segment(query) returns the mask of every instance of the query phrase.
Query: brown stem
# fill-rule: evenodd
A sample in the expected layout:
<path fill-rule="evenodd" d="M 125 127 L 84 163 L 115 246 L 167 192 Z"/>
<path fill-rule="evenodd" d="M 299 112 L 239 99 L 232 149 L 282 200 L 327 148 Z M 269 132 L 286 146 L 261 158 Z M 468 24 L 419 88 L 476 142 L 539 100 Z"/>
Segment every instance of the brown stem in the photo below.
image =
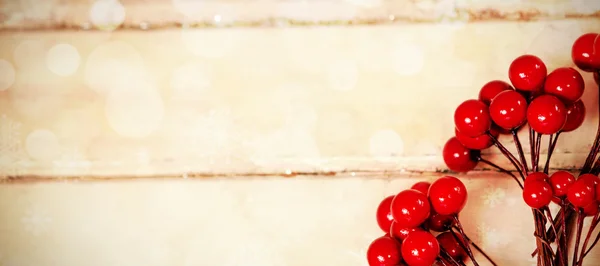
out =
<path fill-rule="evenodd" d="M 567 241 L 566 220 L 566 211 L 568 207 L 566 200 L 563 198 L 561 201 L 561 210 L 562 216 L 560 220 L 561 220 L 561 234 L 557 236 L 556 236 L 559 246 L 562 241 L 561 254 L 561 259 L 564 266 L 568 266 L 568 246 Z"/>
<path fill-rule="evenodd" d="M 484 163 L 502 172 L 511 176 L 517 183 L 520 187 L 522 190 L 523 188 L 523 186 L 519 179 L 511 172 L 481 157 L 478 157 L 478 161 L 482 163 Z"/>
<path fill-rule="evenodd" d="M 544 173 L 547 174 L 548 174 L 549 169 L 549 165 L 551 157 L 556 146 L 556 144 L 561 133 L 561 130 L 554 135 L 554 139 L 551 134 L 549 140 L 549 145 L 548 152 L 545 165 L 544 168 Z"/>
<path fill-rule="evenodd" d="M 581 209 L 578 211 L 577 224 L 577 229 L 575 245 L 573 255 L 572 265 L 574 266 L 577 265 L 578 259 L 578 252 L 581 236 L 582 235 L 583 221 L 584 215 L 582 210 Z"/>
<path fill-rule="evenodd" d="M 594 241 L 588 250 L 584 253 L 584 257 L 592 250 L 599 241 L 600 239 L 600 232 L 598 232 Z"/>
<path fill-rule="evenodd" d="M 545 212 L 547 218 L 550 223 L 550 228 L 554 233 L 554 235 L 558 236 L 558 232 L 552 221 L 553 221 L 552 215 L 549 208 L 547 206 L 542 209 L 542 214 L 543 216 Z M 561 252 L 560 251 L 560 246 L 557 246 L 557 253 Z"/>
<path fill-rule="evenodd" d="M 535 145 L 534 147 L 535 141 L 535 132 L 531 126 L 529 126 L 529 138 L 531 163 L 533 169 L 533 166 L 535 158 Z"/>
<path fill-rule="evenodd" d="M 529 171 L 526 159 L 524 155 L 523 148 L 521 144 L 520 140 L 517 133 L 517 130 L 511 130 L 511 135 L 512 133 L 513 137 L 518 153 L 521 163 L 523 165 L 523 169 L 527 174 Z"/>
<path fill-rule="evenodd" d="M 492 134 L 488 133 L 494 144 L 501 152 L 505 157 L 507 157 L 519 173 L 522 179 L 525 180 L 525 177 L 523 172 L 523 168 L 513 155 L 503 146 Z"/>
<path fill-rule="evenodd" d="M 465 235 L 465 239 L 480 253 L 494 266 L 497 266 L 497 264 L 492 260 L 490 256 L 485 253 L 483 249 L 479 247 L 479 246 L 466 236 Z M 454 234 L 453 230 L 452 233 Z"/>
<path fill-rule="evenodd" d="M 538 133 L 536 138 L 535 147 L 535 163 L 533 166 L 533 172 L 537 172 L 538 170 L 539 165 L 539 161 L 541 142 L 542 134 L 540 134 Z"/>
<path fill-rule="evenodd" d="M 455 224 L 459 232 L 463 238 L 463 239 L 467 239 L 467 237 L 459 220 L 457 215 L 454 215 L 454 218 Z M 470 247 L 470 245 L 465 245 L 465 250 L 470 258 L 474 266 L 479 266 L 478 262 L 476 261 L 472 251 Z"/>
<path fill-rule="evenodd" d="M 600 217 L 600 212 L 598 212 L 594 217 L 591 224 L 589 228 L 581 250 L 580 256 L 579 260 L 578 265 L 581 265 L 586 254 L 586 252 L 585 252 L 589 241 L 591 237 L 593 232 L 598 224 Z"/>
<path fill-rule="evenodd" d="M 465 263 L 460 263 L 451 256 L 445 249 L 441 248 L 440 250 L 440 254 L 443 259 L 441 260 L 444 261 L 444 260 L 449 262 L 456 266 L 463 266 L 464 264 Z"/>

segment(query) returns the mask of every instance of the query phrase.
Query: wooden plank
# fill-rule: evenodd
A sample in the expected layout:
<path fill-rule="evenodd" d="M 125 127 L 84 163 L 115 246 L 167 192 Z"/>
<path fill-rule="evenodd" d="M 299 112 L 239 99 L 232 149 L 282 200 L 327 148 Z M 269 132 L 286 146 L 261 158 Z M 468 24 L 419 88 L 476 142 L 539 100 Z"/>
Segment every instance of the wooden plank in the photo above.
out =
<path fill-rule="evenodd" d="M 0 29 L 6 30 L 73 29 L 89 29 L 112 30 L 117 28 L 132 29 L 165 28 L 186 26 L 197 27 L 249 26 L 256 27 L 274 26 L 341 25 L 458 21 L 481 21 L 498 20 L 521 21 L 573 18 L 600 16 L 600 4 L 593 0 L 580 0 L 576 1 L 562 0 L 545 1 L 531 0 L 509 1 L 496 0 L 490 1 L 434 0 L 382 0 L 294 1 L 278 0 L 256 1 L 231 1 L 227 0 L 205 1 L 179 0 L 69 0 L 50 0 L 40 3 L 29 0 L 3 0 L 0 4 Z"/>

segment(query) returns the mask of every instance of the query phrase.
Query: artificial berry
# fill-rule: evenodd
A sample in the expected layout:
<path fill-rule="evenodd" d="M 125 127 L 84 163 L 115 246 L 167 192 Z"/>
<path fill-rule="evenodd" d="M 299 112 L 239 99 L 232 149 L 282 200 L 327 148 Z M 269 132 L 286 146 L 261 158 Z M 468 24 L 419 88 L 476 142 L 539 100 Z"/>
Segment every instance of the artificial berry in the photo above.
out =
<path fill-rule="evenodd" d="M 478 151 L 468 149 L 455 137 L 453 137 L 448 140 L 444 146 L 443 151 L 443 157 L 444 161 L 450 170 L 458 172 L 467 172 L 475 168 L 477 164 L 477 158 L 479 155 Z"/>
<path fill-rule="evenodd" d="M 440 232 L 444 232 L 450 230 L 454 224 L 455 222 L 453 216 L 449 215 L 443 215 L 432 211 L 432 212 L 426 223 L 428 228 L 432 231 Z"/>
<path fill-rule="evenodd" d="M 430 205 L 426 195 L 414 189 L 410 189 L 399 192 L 394 198 L 391 205 L 391 212 L 398 225 L 402 227 L 416 227 L 423 223 L 430 216 Z"/>
<path fill-rule="evenodd" d="M 498 95 L 501 92 L 508 90 L 513 90 L 512 86 L 506 82 L 499 80 L 494 80 L 485 84 L 481 89 L 479 93 L 479 97 L 478 99 L 487 105 L 489 105 L 494 97 Z"/>
<path fill-rule="evenodd" d="M 546 182 L 549 176 L 542 172 L 532 172 L 526 177 L 525 182 L 526 183 L 533 181 L 542 181 Z"/>
<path fill-rule="evenodd" d="M 542 88 L 545 79 L 547 74 L 547 68 L 541 59 L 532 55 L 522 55 L 514 60 L 509 67 L 509 78 L 514 87 L 518 90 L 533 92 L 537 91 Z"/>
<path fill-rule="evenodd" d="M 402 256 L 404 260 L 408 265 L 413 266 L 431 266 L 435 261 L 438 256 L 440 251 L 440 247 L 438 242 L 436 238 L 430 233 L 422 231 L 418 231 L 416 232 L 410 233 L 403 243 L 401 249 Z"/>
<path fill-rule="evenodd" d="M 467 256 L 467 252 L 462 248 L 462 244 L 466 246 L 466 242 L 464 240 L 460 235 L 456 235 L 451 232 L 445 232 L 440 234 L 436 237 L 439 243 L 440 247 L 444 250 L 453 258 L 457 261 L 463 261 Z M 459 243 L 457 239 L 458 239 L 463 243 Z"/>
<path fill-rule="evenodd" d="M 488 106 L 481 101 L 471 99 L 473 100 L 468 100 L 460 104 L 455 111 L 454 116 L 455 125 L 457 130 L 466 135 L 470 137 L 476 137 L 485 134 L 490 128 L 492 124 L 491 119 L 489 113 Z"/>
<path fill-rule="evenodd" d="M 574 176 L 570 173 L 566 171 L 557 171 L 550 176 L 549 180 L 548 180 L 552 188 L 554 196 L 559 197 L 563 197 L 568 194 L 567 193 L 569 188 L 575 181 L 576 180 Z"/>
<path fill-rule="evenodd" d="M 532 129 L 541 134 L 553 134 L 562 129 L 566 121 L 567 111 L 565 106 L 557 97 L 550 95 L 541 95 L 533 100 L 530 104 L 527 110 L 527 120 Z"/>
<path fill-rule="evenodd" d="M 494 144 L 493 140 L 488 134 L 484 134 L 479 136 L 474 137 L 470 137 L 466 135 L 455 129 L 455 135 L 458 140 L 467 148 L 474 150 L 481 150 L 486 149 L 490 147 Z M 498 138 L 499 132 L 493 125 L 490 129 L 489 133 L 495 137 L 493 138 Z"/>
<path fill-rule="evenodd" d="M 431 205 L 435 212 L 444 215 L 456 215 L 464 208 L 467 198 L 467 191 L 465 186 L 458 178 L 450 176 L 446 176 L 440 178 L 431 184 L 428 195 Z"/>
<path fill-rule="evenodd" d="M 598 201 L 594 201 L 590 204 L 589 204 L 583 208 L 583 212 L 585 216 L 593 216 L 597 214 L 600 210 Z"/>
<path fill-rule="evenodd" d="M 546 182 L 538 180 L 532 180 L 525 183 L 522 194 L 524 200 L 526 204 L 532 208 L 537 209 L 547 206 L 552 200 L 553 196 L 552 189 L 550 185 Z"/>
<path fill-rule="evenodd" d="M 391 228 L 390 229 L 390 233 L 393 237 L 402 241 L 404 241 L 409 234 L 416 231 L 425 231 L 421 228 L 419 227 L 404 227 L 400 226 L 397 222 L 392 222 Z"/>
<path fill-rule="evenodd" d="M 571 104 L 580 99 L 583 94 L 584 90 L 584 82 L 583 78 L 579 72 L 573 68 L 567 67 L 564 67 L 553 70 L 547 77 L 544 86 L 544 92 L 555 96 L 559 98 L 567 104 Z"/>
<path fill-rule="evenodd" d="M 600 177 L 596 176 L 598 175 L 590 174 L 584 174 L 580 176 L 579 177 L 578 179 L 586 180 L 592 182 L 594 186 L 598 185 L 600 182 Z"/>
<path fill-rule="evenodd" d="M 391 204 L 393 200 L 394 196 L 394 195 L 386 197 L 383 201 L 381 201 L 377 209 L 376 216 L 377 222 L 379 227 L 385 232 L 389 232 L 393 219 L 393 217 L 391 213 Z"/>
<path fill-rule="evenodd" d="M 522 125 L 526 122 L 527 106 L 527 101 L 521 94 L 515 91 L 509 90 L 500 93 L 493 99 L 489 107 L 490 115 L 494 123 L 502 128 L 509 130 L 515 129 Z"/>
<path fill-rule="evenodd" d="M 367 259 L 370 266 L 395 266 L 399 264 L 402 259 L 401 248 L 402 245 L 397 241 L 391 237 L 383 236 L 376 239 L 372 242 L 368 248 L 367 253 Z"/>
<path fill-rule="evenodd" d="M 430 185 L 430 183 L 425 181 L 415 183 L 412 187 L 411 185 L 411 189 L 414 189 L 421 192 L 426 195 L 427 195 Z"/>
<path fill-rule="evenodd" d="M 600 35 L 595 33 L 588 33 L 579 37 L 574 43 L 572 47 L 572 54 L 571 54 L 573 62 L 582 70 L 588 72 L 592 72 L 596 71 L 600 69 Z"/>
<path fill-rule="evenodd" d="M 563 132 L 570 132 L 578 128 L 583 124 L 585 117 L 586 111 L 585 106 L 582 100 L 579 100 L 574 103 L 568 106 L 567 107 L 567 114 L 566 121 L 562 129 Z"/>
<path fill-rule="evenodd" d="M 595 199 L 595 187 L 593 181 L 579 178 L 573 183 L 568 190 L 567 194 L 567 198 L 570 203 L 575 207 L 582 208 L 592 203 Z"/>

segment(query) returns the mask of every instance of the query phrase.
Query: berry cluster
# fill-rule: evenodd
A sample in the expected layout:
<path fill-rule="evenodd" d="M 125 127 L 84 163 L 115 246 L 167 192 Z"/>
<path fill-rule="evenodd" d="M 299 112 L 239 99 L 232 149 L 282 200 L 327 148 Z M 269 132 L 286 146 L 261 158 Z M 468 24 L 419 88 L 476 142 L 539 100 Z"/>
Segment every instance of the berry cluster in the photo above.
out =
<path fill-rule="evenodd" d="M 478 99 L 466 100 L 456 108 L 454 115 L 455 135 L 446 142 L 443 149 L 443 159 L 449 169 L 456 172 L 467 172 L 473 170 L 480 162 L 511 176 L 522 190 L 523 202 L 532 209 L 537 247 L 531 256 L 537 256 L 538 265 L 566 265 L 580 266 L 586 256 L 600 240 L 600 233 L 592 237 L 594 230 L 600 223 L 600 157 L 600 120 L 596 137 L 585 162 L 576 176 L 566 171 L 559 171 L 549 174 L 550 161 L 560 135 L 575 130 L 581 126 L 585 119 L 586 109 L 581 98 L 584 92 L 584 79 L 578 70 L 570 67 L 557 68 L 549 73 L 544 61 L 533 55 L 524 55 L 515 59 L 509 67 L 508 76 L 510 83 L 499 80 L 490 81 L 481 88 Z M 465 265 L 464 261 L 468 256 L 474 265 L 478 265 L 472 254 L 470 246 L 478 250 L 494 265 L 493 261 L 464 234 L 458 216 L 465 203 L 467 195 L 464 185 L 455 177 L 445 176 L 430 184 L 421 182 L 395 196 L 391 196 L 382 201 L 377 211 L 377 223 L 387 234 L 373 241 L 367 253 L 370 266 L 422 265 Z M 600 85 L 600 34 L 589 33 L 581 36 L 573 43 L 571 55 L 573 62 L 581 71 L 593 73 L 596 83 Z M 482 157 L 481 150 L 496 146 L 515 169 L 507 170 Z M 529 130 L 529 163 L 518 135 L 519 130 Z M 499 140 L 501 135 L 511 135 L 518 155 L 513 155 Z M 543 136 L 548 136 L 548 150 L 544 165 L 540 166 L 540 152 Z M 585 217 L 593 217 L 581 246 Z M 548 207 L 551 203 L 560 206 L 558 213 L 552 213 Z M 569 247 L 568 241 L 575 234 L 574 247 Z M 436 237 L 431 232 L 441 232 Z"/>
<path fill-rule="evenodd" d="M 463 183 L 457 178 L 450 176 L 438 178 L 434 183 L 420 182 L 413 185 L 410 189 L 404 190 L 394 196 L 389 196 L 382 201 L 377 209 L 377 222 L 379 226 L 386 234 L 372 242 L 367 252 L 368 265 L 387 266 L 397 266 L 404 262 L 409 265 L 428 266 L 438 261 L 442 263 L 462 263 L 468 257 L 472 257 L 472 253 L 467 243 L 468 239 L 465 235 L 459 220 L 458 215 L 465 205 L 467 198 L 467 191 Z"/>

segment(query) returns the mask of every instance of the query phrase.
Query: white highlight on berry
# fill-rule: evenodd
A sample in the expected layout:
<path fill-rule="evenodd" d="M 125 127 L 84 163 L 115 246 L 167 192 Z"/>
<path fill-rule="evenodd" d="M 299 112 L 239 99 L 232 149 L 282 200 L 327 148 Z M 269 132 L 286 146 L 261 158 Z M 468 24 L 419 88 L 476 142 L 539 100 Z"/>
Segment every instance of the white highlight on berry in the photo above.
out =
<path fill-rule="evenodd" d="M 424 58 L 424 52 L 420 47 L 413 43 L 412 43 L 405 40 L 397 42 L 394 46 L 395 49 L 392 53 L 392 66 L 395 72 L 401 75 L 406 76 L 411 76 L 420 73 L 424 66 L 425 59 Z"/>
<path fill-rule="evenodd" d="M 2 59 L 0 59 L 0 91 L 4 91 L 8 89 L 14 84 L 15 80 L 16 73 L 15 69 L 11 63 L 6 60 Z"/>
<path fill-rule="evenodd" d="M 140 138 L 148 136 L 160 126 L 165 113 L 164 106 L 161 96 L 155 86 L 143 76 L 132 77 L 129 84 L 119 84 L 123 87 L 117 87 L 109 92 L 106 99 L 105 114 L 111 128 L 122 136 L 133 138 Z"/>
<path fill-rule="evenodd" d="M 97 0 L 91 7 L 89 16 L 91 21 L 93 25 L 100 29 L 109 31 L 118 28 L 125 20 L 126 15 L 126 11 L 123 5 L 117 0 Z"/>
<path fill-rule="evenodd" d="M 57 75 L 62 76 L 69 76 L 75 73 L 79 67 L 81 58 L 79 53 L 77 49 L 73 46 L 65 43 L 55 44 L 52 48 L 50 48 L 46 56 L 46 65 L 50 71 Z"/>
<path fill-rule="evenodd" d="M 332 89 L 340 91 L 348 91 L 354 89 L 357 85 L 359 73 L 357 63 L 353 60 L 339 60 L 329 65 L 329 83 Z"/>
<path fill-rule="evenodd" d="M 40 161 L 48 162 L 58 158 L 61 148 L 57 136 L 51 131 L 44 129 L 39 129 L 32 132 L 27 136 L 25 144 L 25 149 L 28 154 L 32 159 Z"/>
<path fill-rule="evenodd" d="M 370 152 L 372 156 L 377 157 L 384 157 L 397 156 L 403 154 L 404 150 L 404 143 L 401 137 L 393 130 L 388 129 L 378 131 L 371 136 L 370 141 Z"/>
<path fill-rule="evenodd" d="M 203 94 L 212 87 L 211 77 L 211 72 L 207 65 L 197 62 L 191 62 L 183 65 L 175 69 L 173 72 L 170 83 L 171 87 L 172 98 L 185 100 L 186 99 L 196 99 L 203 96 Z"/>

